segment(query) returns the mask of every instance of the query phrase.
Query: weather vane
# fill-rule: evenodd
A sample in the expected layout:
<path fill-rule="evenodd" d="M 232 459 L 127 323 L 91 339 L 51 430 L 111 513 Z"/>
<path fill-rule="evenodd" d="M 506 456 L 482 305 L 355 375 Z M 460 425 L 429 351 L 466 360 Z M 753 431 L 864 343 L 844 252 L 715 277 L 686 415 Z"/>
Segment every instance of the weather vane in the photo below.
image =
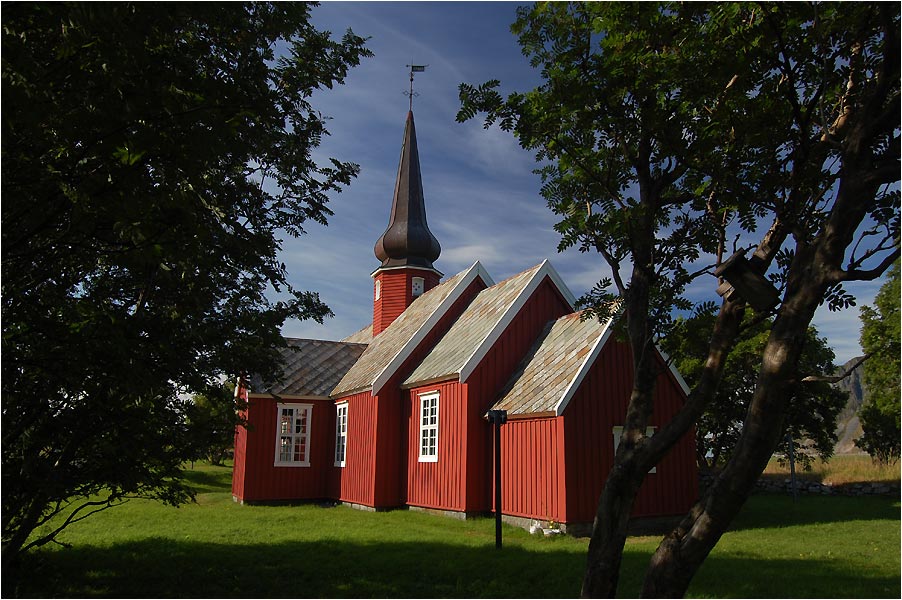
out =
<path fill-rule="evenodd" d="M 409 98 L 409 110 L 412 111 L 412 106 L 413 98 L 419 96 L 419 94 L 413 91 L 413 87 L 414 75 L 415 72 L 424 72 L 427 65 L 417 65 L 410 64 L 406 65 L 410 70 L 410 90 L 402 93 Z"/>

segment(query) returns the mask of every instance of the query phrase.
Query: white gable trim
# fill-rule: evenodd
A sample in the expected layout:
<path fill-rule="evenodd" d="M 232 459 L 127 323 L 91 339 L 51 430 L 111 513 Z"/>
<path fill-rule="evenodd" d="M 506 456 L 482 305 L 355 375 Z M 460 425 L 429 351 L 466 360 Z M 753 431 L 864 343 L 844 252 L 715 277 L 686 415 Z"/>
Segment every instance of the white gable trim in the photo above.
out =
<path fill-rule="evenodd" d="M 417 347 L 433 329 L 456 301 L 462 296 L 464 292 L 478 277 L 489 287 L 495 284 L 481 263 L 477 260 L 467 271 L 454 288 L 431 315 L 427 319 L 409 340 L 389 362 L 385 368 L 377 375 L 372 386 L 372 395 L 377 395 L 390 379 Z"/>
<path fill-rule="evenodd" d="M 547 276 L 562 295 L 572 311 L 575 304 L 575 298 L 558 273 L 546 258 L 531 278 L 511 304 L 498 322 L 487 335 L 460 369 L 459 378 L 461 383 L 465 383 L 468 378 L 478 366 L 545 278 Z"/>
<path fill-rule="evenodd" d="M 610 337 L 613 330 L 612 325 L 613 319 L 609 319 L 603 328 L 601 334 L 595 342 L 579 369 L 577 373 L 554 408 L 554 412 L 556 416 L 561 416 L 575 394 L 587 374 Z"/>
<path fill-rule="evenodd" d="M 655 345 L 656 349 L 668 367 L 671 373 L 684 393 L 688 396 L 691 391 L 684 379 L 675 367 L 669 356 L 659 347 Z"/>
<path fill-rule="evenodd" d="M 561 399 L 555 407 L 555 412 L 556 416 L 561 416 L 578 389 L 580 385 L 597 358 L 601 350 L 604 346 L 611 335 L 613 319 L 605 325 L 602 335 L 598 339 L 584 362 L 581 366 L 576 376 L 571 382 Z M 688 396 L 690 392 L 690 388 L 670 360 L 668 355 L 655 344 L 655 349 L 660 355 L 665 362 L 683 392 Z"/>

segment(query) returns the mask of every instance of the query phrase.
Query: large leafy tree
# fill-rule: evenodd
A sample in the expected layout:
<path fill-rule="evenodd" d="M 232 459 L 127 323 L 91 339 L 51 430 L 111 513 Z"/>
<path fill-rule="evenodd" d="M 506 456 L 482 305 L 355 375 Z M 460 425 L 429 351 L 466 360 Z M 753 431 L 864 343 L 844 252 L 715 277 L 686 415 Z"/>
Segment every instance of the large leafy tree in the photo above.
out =
<path fill-rule="evenodd" d="M 358 166 L 345 162 L 315 163 L 311 154 L 326 133 L 324 118 L 309 104 L 313 92 L 342 82 L 351 67 L 368 54 L 363 39 L 348 31 L 339 42 L 310 24 L 310 5 L 302 3 L 170 4 L 140 3 L 19 3 L 4 6 L 2 44 L 3 127 L 2 132 L 2 455 L 4 583 L 11 581 L 16 560 L 25 549 L 51 542 L 62 527 L 130 496 L 145 496 L 176 504 L 191 497 L 180 478 L 180 464 L 191 452 L 191 437 L 184 424 L 188 390 L 202 393 L 244 370 L 271 372 L 280 341 L 279 328 L 286 318 L 322 319 L 329 311 L 315 293 L 293 290 L 277 257 L 283 235 L 300 235 L 307 220 L 326 223 L 328 196 L 355 177 Z"/>
<path fill-rule="evenodd" d="M 497 81 L 461 86 L 461 121 L 484 111 L 486 127 L 498 122 L 544 163 L 542 195 L 561 220 L 562 245 L 598 252 L 613 274 L 584 299 L 598 313 L 608 313 L 612 298 L 621 296 L 636 372 L 622 439 L 599 501 L 582 590 L 584 596 L 612 597 L 616 592 L 629 514 L 645 474 L 696 421 L 717 391 L 728 358 L 743 324 L 746 300 L 754 300 L 762 318 L 774 317 L 739 440 L 726 467 L 678 527 L 665 537 L 649 564 L 643 595 L 683 595 L 696 571 L 737 513 L 779 442 L 788 401 L 796 387 L 807 383 L 799 361 L 813 313 L 823 302 L 838 310 L 855 302 L 842 288 L 843 282 L 878 278 L 899 254 L 899 197 L 893 186 L 899 178 L 899 14 L 897 6 L 836 4 L 542 4 L 520 9 L 513 29 L 532 64 L 541 70 L 544 83 L 530 92 L 500 96 Z M 667 332 L 673 310 L 691 308 L 684 291 L 700 274 L 709 273 L 735 250 L 755 250 L 747 271 L 768 276 L 778 290 L 773 304 L 754 294 L 748 299 L 721 280 L 724 298 L 714 323 L 704 366 L 684 408 L 652 437 L 645 437 L 656 375 L 652 343 Z"/>
<path fill-rule="evenodd" d="M 900 266 L 898 262 L 892 268 L 886 281 L 881 287 L 874 301 L 875 307 L 862 307 L 860 317 L 862 322 L 861 343 L 868 359 L 864 364 L 864 382 L 868 391 L 866 403 L 859 412 L 864 435 L 855 443 L 877 460 L 885 463 L 898 460 L 900 453 L 900 377 L 900 304 Z"/>
<path fill-rule="evenodd" d="M 246 426 L 245 422 L 236 425 L 236 410 L 242 410 L 244 402 L 235 397 L 235 382 L 226 382 L 219 388 L 212 386 L 206 394 L 194 394 L 186 407 L 185 425 L 193 440 L 193 451 L 190 457 L 192 461 L 197 460 L 207 460 L 214 465 L 221 465 L 234 446 L 236 426 Z"/>
<path fill-rule="evenodd" d="M 755 322 L 752 314 L 747 314 L 748 322 L 754 324 L 741 332 L 726 360 L 720 385 L 696 423 L 696 445 L 698 464 L 713 472 L 727 462 L 740 437 L 743 422 L 755 389 L 762 356 L 773 322 L 768 319 Z M 810 468 L 812 458 L 828 459 L 833 453 L 837 438 L 836 427 L 837 416 L 848 400 L 848 393 L 836 388 L 822 377 L 803 386 L 797 386 L 788 402 L 781 436 L 777 451 L 787 458 L 792 451 L 804 468 Z M 716 318 L 715 312 L 703 312 L 688 318 L 679 318 L 662 343 L 677 369 L 690 386 L 694 387 L 703 371 Z M 809 327 L 799 364 L 799 371 L 805 373 L 833 373 L 835 354 L 814 327 Z"/>

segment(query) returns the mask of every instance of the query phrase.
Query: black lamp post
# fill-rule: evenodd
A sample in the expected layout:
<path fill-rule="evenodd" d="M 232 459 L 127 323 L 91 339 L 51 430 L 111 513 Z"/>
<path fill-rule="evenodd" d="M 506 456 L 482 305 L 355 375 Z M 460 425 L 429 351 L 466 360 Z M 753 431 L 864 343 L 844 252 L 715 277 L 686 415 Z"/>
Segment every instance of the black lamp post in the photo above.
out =
<path fill-rule="evenodd" d="M 507 420 L 507 410 L 490 410 L 487 414 L 489 422 L 494 424 L 495 456 L 494 473 L 495 471 L 495 510 L 496 532 L 496 548 L 500 549 L 502 546 L 502 531 L 501 527 L 502 521 L 501 454 L 501 427 Z"/>

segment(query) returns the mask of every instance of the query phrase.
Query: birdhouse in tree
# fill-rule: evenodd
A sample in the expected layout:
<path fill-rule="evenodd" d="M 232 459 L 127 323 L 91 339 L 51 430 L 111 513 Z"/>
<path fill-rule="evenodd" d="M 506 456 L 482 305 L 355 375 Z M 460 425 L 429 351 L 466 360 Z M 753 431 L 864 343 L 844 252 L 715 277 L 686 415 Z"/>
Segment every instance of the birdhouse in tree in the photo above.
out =
<path fill-rule="evenodd" d="M 779 302 L 779 292 L 767 278 L 757 270 L 750 260 L 745 258 L 745 250 L 737 252 L 715 270 L 715 275 L 725 281 L 716 289 L 719 295 L 731 301 L 742 299 L 755 310 L 759 312 L 764 312 L 769 310 Z"/>

